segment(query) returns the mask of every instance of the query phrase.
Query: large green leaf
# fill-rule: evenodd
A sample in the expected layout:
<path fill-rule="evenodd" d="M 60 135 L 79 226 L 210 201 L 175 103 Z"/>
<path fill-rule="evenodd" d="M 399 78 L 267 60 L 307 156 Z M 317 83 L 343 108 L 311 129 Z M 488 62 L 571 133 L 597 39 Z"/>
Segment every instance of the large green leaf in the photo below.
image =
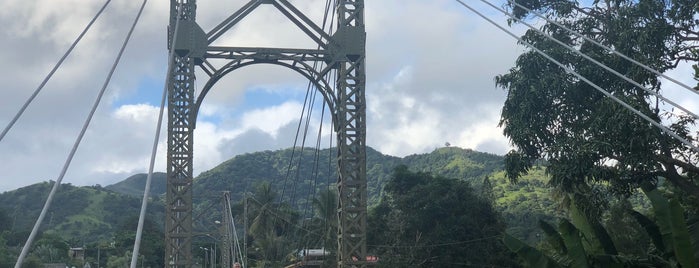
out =
<path fill-rule="evenodd" d="M 530 246 L 516 238 L 507 233 L 504 234 L 503 242 L 507 248 L 518 255 L 522 259 L 526 262 L 528 267 L 541 268 L 545 268 L 564 267 L 553 259 L 543 253 L 537 249 Z"/>
<path fill-rule="evenodd" d="M 556 229 L 556 228 L 549 223 L 543 220 L 539 220 L 539 227 L 543 230 L 548 242 L 550 246 L 558 251 L 561 255 L 565 255 L 568 251 L 562 238 L 560 234 Z"/>
<path fill-rule="evenodd" d="M 658 226 L 652 220 L 648 218 L 644 215 L 638 212 L 633 210 L 629 210 L 629 214 L 645 229 L 647 233 L 650 237 L 656 248 L 661 252 L 665 252 L 665 246 L 662 235 Z"/>
<path fill-rule="evenodd" d="M 646 187 L 642 187 L 644 192 L 651 202 L 655 214 L 656 222 L 662 237 L 663 243 L 665 245 L 665 253 L 672 255 L 674 254 L 673 250 L 674 246 L 672 234 L 672 225 L 670 221 L 670 208 L 669 203 L 665 197 L 656 189 L 647 189 Z"/>
<path fill-rule="evenodd" d="M 678 200 L 673 198 L 669 201 L 672 230 L 672 234 L 674 250 L 678 261 L 683 267 L 697 267 L 697 261 L 694 257 L 694 250 L 691 243 L 689 232 L 684 216 L 684 210 L 680 205 Z"/>
<path fill-rule="evenodd" d="M 649 198 L 652 204 L 656 216 L 656 220 L 665 244 L 667 253 L 672 253 L 675 257 L 682 267 L 697 267 L 697 261 L 694 255 L 695 250 L 690 239 L 690 233 L 684 215 L 684 210 L 677 199 L 667 199 L 656 189 L 650 189 L 644 188 L 644 192 Z"/>
<path fill-rule="evenodd" d="M 576 227 L 581 231 L 586 240 L 585 240 L 590 246 L 590 253 L 600 254 L 617 255 L 618 253 L 614 244 L 610 236 L 600 222 L 595 219 L 591 219 L 583 212 L 578 203 L 582 197 L 579 195 L 572 195 L 570 206 L 571 220 Z"/>
<path fill-rule="evenodd" d="M 688 223 L 688 228 L 690 235 L 690 239 L 693 245 L 694 251 L 694 257 L 698 259 L 699 259 L 699 218 L 695 216 L 694 217 L 689 219 L 687 225 Z"/>
<path fill-rule="evenodd" d="M 581 268 L 590 267 L 587 259 L 587 254 L 583 246 L 581 237 L 580 232 L 572 223 L 565 219 L 560 219 L 559 229 L 560 231 L 567 249 L 568 249 L 568 255 L 572 262 L 573 267 Z"/>
<path fill-rule="evenodd" d="M 673 267 L 663 259 L 652 256 L 642 259 L 631 257 L 616 255 L 598 255 L 591 257 L 595 267 L 629 267 L 640 268 L 644 267 L 651 268 L 666 268 Z"/>

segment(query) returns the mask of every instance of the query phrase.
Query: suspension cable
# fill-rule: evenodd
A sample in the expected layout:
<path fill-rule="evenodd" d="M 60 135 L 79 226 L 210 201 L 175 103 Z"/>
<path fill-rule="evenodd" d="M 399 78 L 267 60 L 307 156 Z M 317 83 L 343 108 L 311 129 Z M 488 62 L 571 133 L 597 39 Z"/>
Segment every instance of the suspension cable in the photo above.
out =
<path fill-rule="evenodd" d="M 164 114 L 164 109 L 171 77 L 171 73 L 174 62 L 174 45 L 177 39 L 180 20 L 182 12 L 182 3 L 178 1 L 178 12 L 176 17 L 171 49 L 168 56 L 168 66 L 166 71 L 166 75 L 162 92 L 160 107 L 152 149 L 148 172 L 139 218 L 131 259 L 130 268 L 136 268 L 137 263 L 140 250 L 140 247 L 145 219 L 152 178 L 157 152 Z M 143 6 L 148 1 L 144 0 Z"/>
<path fill-rule="evenodd" d="M 604 64 L 583 53 L 569 45 L 564 43 L 548 34 L 547 34 L 528 23 L 520 19 L 516 18 L 513 14 L 506 11 L 501 8 L 494 5 L 486 0 L 481 0 L 481 1 L 513 19 L 527 26 L 541 35 L 551 40 L 584 58 L 594 63 L 598 66 L 610 72 L 620 78 L 626 81 L 650 94 L 663 100 L 686 113 L 695 119 L 699 119 L 699 116 L 680 105 L 664 97 L 659 93 L 649 89 L 632 79 L 624 75 Z"/>
<path fill-rule="evenodd" d="M 311 118 L 314 108 L 314 103 L 315 103 L 318 90 L 314 87 L 311 88 L 316 90 L 309 91 L 310 95 L 309 108 L 307 111 L 305 120 L 304 129 L 301 141 L 301 153 L 300 153 L 295 174 L 293 181 L 290 203 L 293 208 L 297 206 L 296 198 L 298 181 L 300 180 L 300 173 L 302 162 L 304 149 L 305 149 Z"/>
<path fill-rule="evenodd" d="M 309 84 L 304 101 L 301 117 L 299 118 L 299 122 L 298 124 L 294 141 L 292 148 L 291 156 L 289 160 L 289 163 L 284 181 L 280 198 L 280 202 L 282 202 L 284 198 L 286 191 L 287 183 L 291 173 L 291 168 L 293 164 L 293 161 L 295 153 L 301 127 L 303 118 L 303 114 L 305 113 L 307 103 L 309 100 L 309 95 L 308 93 L 311 89 Z"/>
<path fill-rule="evenodd" d="M 298 142 L 300 131 L 307 105 L 308 104 L 309 109 L 312 109 L 312 104 L 309 103 L 309 95 L 311 90 L 315 88 L 314 84 L 310 80 L 307 85 L 306 96 L 304 100 L 304 103 L 299 121 L 297 128 L 292 150 L 291 159 L 290 157 L 289 163 L 282 190 L 282 193 L 280 197 L 280 201 L 284 199 L 285 194 L 288 180 L 290 176 L 291 168 L 293 164 L 293 160 Z M 321 27 L 324 30 L 327 24 L 327 21 L 330 10 L 329 0 L 326 3 L 324 15 Z M 319 67 L 318 62 L 314 62 L 313 65 L 314 70 Z M 301 159 L 303 153 L 304 145 L 302 145 L 301 150 Z M 305 144 L 305 133 L 304 138 L 301 144 Z M 332 22 L 334 18 L 331 18 L 331 32 L 332 30 Z M 320 49 L 320 45 L 317 45 L 318 49 Z M 301 160 L 299 158 L 299 166 Z M 296 191 L 293 188 L 292 191 Z M 320 66 L 322 67 L 322 63 Z"/>
<path fill-rule="evenodd" d="M 74 41 L 69 48 L 65 53 L 59 60 L 53 68 L 36 89 L 23 105 L 17 113 L 0 134 L 0 141 L 2 141 L 5 136 L 21 116 L 29 105 L 33 101 L 53 75 L 58 69 L 62 64 L 63 62 L 72 51 L 82 38 L 105 9 L 112 0 L 107 0 L 97 13 Z"/>
<path fill-rule="evenodd" d="M 653 73 L 670 81 L 695 94 L 699 95 L 699 91 L 698 91 L 687 85 L 650 67 L 640 62 L 635 60 L 628 56 L 618 51 L 595 40 L 581 34 L 565 26 L 560 23 L 550 19 L 538 12 L 530 9 L 512 0 L 506 0 L 510 3 L 514 4 L 519 7 L 545 20 L 550 23 L 554 24 L 564 29 L 575 36 L 580 37 L 623 58 L 643 68 L 648 71 Z"/>
<path fill-rule="evenodd" d="M 306 96 L 304 100 L 304 104 L 298 124 L 293 147 L 292 148 L 292 157 L 289 161 L 289 165 L 287 171 L 284 181 L 282 192 L 280 200 L 284 200 L 285 193 L 288 181 L 290 176 L 291 168 L 294 162 L 293 157 L 295 153 L 298 142 L 301 127 L 305 115 L 306 120 L 302 137 L 299 158 L 297 162 L 297 169 L 295 173 L 295 177 L 292 182 L 292 187 L 290 197 L 290 203 L 294 208 L 296 205 L 296 190 L 300 176 L 300 171 L 303 157 L 303 153 L 308 132 L 313 109 L 317 94 L 318 88 L 310 80 L 307 85 Z M 328 23 L 328 17 L 330 13 L 330 0 L 327 0 L 321 27 L 324 31 Z M 314 62 L 313 67 L 314 70 L 324 65 L 322 63 Z M 334 18 L 331 18 L 330 22 L 330 31 L 332 31 L 332 22 Z M 306 197 L 306 206 L 309 201 L 307 196 Z M 319 145 L 317 145 L 316 151 L 319 150 Z M 319 44 L 317 48 L 321 48 Z M 317 161 L 317 157 L 313 158 Z M 299 243 L 303 243 L 300 240 Z"/>
<path fill-rule="evenodd" d="M 135 28 L 139 20 L 147 0 L 144 1 L 127 35 L 111 68 L 84 124 L 68 156 L 59 176 L 53 186 L 38 218 L 19 256 L 15 265 L 15 268 L 20 268 L 22 265 L 25 258 L 43 220 L 53 200 L 54 196 L 62 181 L 78 148 L 87 129 L 93 117 L 95 112 L 98 107 L 115 70 L 119 62 Z"/>
<path fill-rule="evenodd" d="M 687 146 L 695 152 L 699 152 L 699 149 L 689 141 L 681 137 L 680 136 L 661 124 L 653 120 L 649 117 L 607 91 L 586 78 L 575 71 L 556 60 L 544 52 L 522 39 L 484 15 L 465 3 L 461 0 L 455 0 L 465 7 L 506 33 L 532 49 L 547 59 L 565 70 L 569 73 L 574 75 L 599 91 L 604 95 L 610 98 L 632 112 L 660 129 L 660 130 L 673 137 Z"/>

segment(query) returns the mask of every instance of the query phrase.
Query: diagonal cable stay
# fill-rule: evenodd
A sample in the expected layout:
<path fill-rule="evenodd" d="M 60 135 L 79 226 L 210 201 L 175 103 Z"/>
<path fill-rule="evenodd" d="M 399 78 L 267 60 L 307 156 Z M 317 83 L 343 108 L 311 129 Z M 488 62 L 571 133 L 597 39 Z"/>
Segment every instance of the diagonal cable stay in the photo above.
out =
<path fill-rule="evenodd" d="M 158 118 L 156 125 L 156 129 L 153 142 L 149 166 L 139 218 L 130 265 L 130 268 L 136 268 L 140 249 L 140 247 L 147 208 L 148 199 L 151 185 L 158 145 L 164 114 L 165 102 L 166 102 L 168 86 L 170 82 L 170 75 L 174 60 L 174 47 L 169 53 L 167 66 L 166 77 L 165 77 Z M 172 43 L 175 44 L 178 36 L 179 25 L 182 12 L 182 3 L 178 1 L 178 12 L 173 35 Z M 148 0 L 144 0 L 144 6 L 147 1 Z"/>
<path fill-rule="evenodd" d="M 60 174 L 54 184 L 51 190 L 39 216 L 25 244 L 24 245 L 15 265 L 15 268 L 20 268 L 38 232 L 39 227 L 43 221 L 56 192 L 60 185 L 83 138 L 86 131 L 89 126 L 94 114 L 100 103 L 108 85 L 119 62 L 144 9 L 147 0 L 144 0 L 134 21 L 125 39 L 97 97 L 81 130 L 65 162 Z"/>
<path fill-rule="evenodd" d="M 107 0 L 97 13 L 75 40 L 49 73 L 35 90 L 30 96 L 17 113 L 0 134 L 0 141 L 2 141 L 5 136 L 18 120 L 27 108 L 40 92 L 53 75 L 55 73 L 75 47 L 91 27 L 107 6 L 112 0 Z"/>

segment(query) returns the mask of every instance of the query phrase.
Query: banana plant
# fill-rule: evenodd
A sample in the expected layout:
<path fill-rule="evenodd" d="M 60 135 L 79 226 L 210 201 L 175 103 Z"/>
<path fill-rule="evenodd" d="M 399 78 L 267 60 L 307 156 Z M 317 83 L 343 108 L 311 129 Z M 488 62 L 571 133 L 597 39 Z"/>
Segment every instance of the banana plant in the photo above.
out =
<path fill-rule="evenodd" d="M 613 243 L 606 230 L 598 221 L 590 220 L 572 203 L 570 212 L 573 220 L 561 219 L 556 227 L 545 221 L 538 222 L 546 237 L 546 242 L 551 248 L 555 249 L 555 253 L 549 255 L 538 249 L 530 246 L 509 234 L 505 234 L 503 242 L 506 246 L 523 260 L 526 266 L 539 268 L 554 267 L 663 267 L 673 268 L 678 267 L 697 267 L 697 259 L 699 259 L 699 220 L 695 220 L 688 224 L 684 217 L 684 211 L 677 199 L 667 199 L 656 189 L 643 189 L 651 202 L 655 213 L 655 221 L 637 211 L 629 210 L 629 214 L 641 225 L 648 234 L 660 255 L 650 252 L 645 256 L 630 256 L 617 253 Z"/>

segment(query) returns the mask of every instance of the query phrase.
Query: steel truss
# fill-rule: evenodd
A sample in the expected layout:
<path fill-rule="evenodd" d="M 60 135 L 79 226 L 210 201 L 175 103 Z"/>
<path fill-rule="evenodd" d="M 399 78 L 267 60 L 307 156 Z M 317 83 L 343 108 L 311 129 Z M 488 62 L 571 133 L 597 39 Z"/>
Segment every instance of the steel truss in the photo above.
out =
<path fill-rule="evenodd" d="M 206 34 L 196 23 L 196 0 L 171 0 L 170 26 L 168 32 L 168 48 L 175 51 L 175 64 L 170 75 L 169 87 L 168 164 L 166 223 L 166 262 L 171 267 L 192 267 L 191 245 L 192 237 L 192 185 L 193 131 L 199 109 L 205 97 L 213 86 L 228 73 L 245 66 L 262 63 L 279 65 L 292 69 L 309 79 L 320 91 L 331 112 L 338 141 L 338 176 L 337 184 L 339 193 L 338 212 L 338 267 L 368 267 L 366 243 L 366 216 L 367 198 L 366 157 L 365 50 L 364 0 L 340 0 L 335 7 L 337 14 L 337 30 L 331 34 L 324 31 L 286 0 L 251 0 Z M 318 44 L 319 49 L 261 48 L 210 46 L 213 42 L 262 4 L 272 5 Z M 194 90 L 194 66 L 199 66 L 210 78 L 196 97 Z M 177 40 L 173 43 L 174 30 L 180 2 L 182 6 L 178 29 Z M 215 67 L 208 59 L 227 60 L 223 67 Z M 337 72 L 336 81 L 327 81 L 326 77 L 332 70 Z M 313 66 L 325 66 L 319 71 Z"/>

